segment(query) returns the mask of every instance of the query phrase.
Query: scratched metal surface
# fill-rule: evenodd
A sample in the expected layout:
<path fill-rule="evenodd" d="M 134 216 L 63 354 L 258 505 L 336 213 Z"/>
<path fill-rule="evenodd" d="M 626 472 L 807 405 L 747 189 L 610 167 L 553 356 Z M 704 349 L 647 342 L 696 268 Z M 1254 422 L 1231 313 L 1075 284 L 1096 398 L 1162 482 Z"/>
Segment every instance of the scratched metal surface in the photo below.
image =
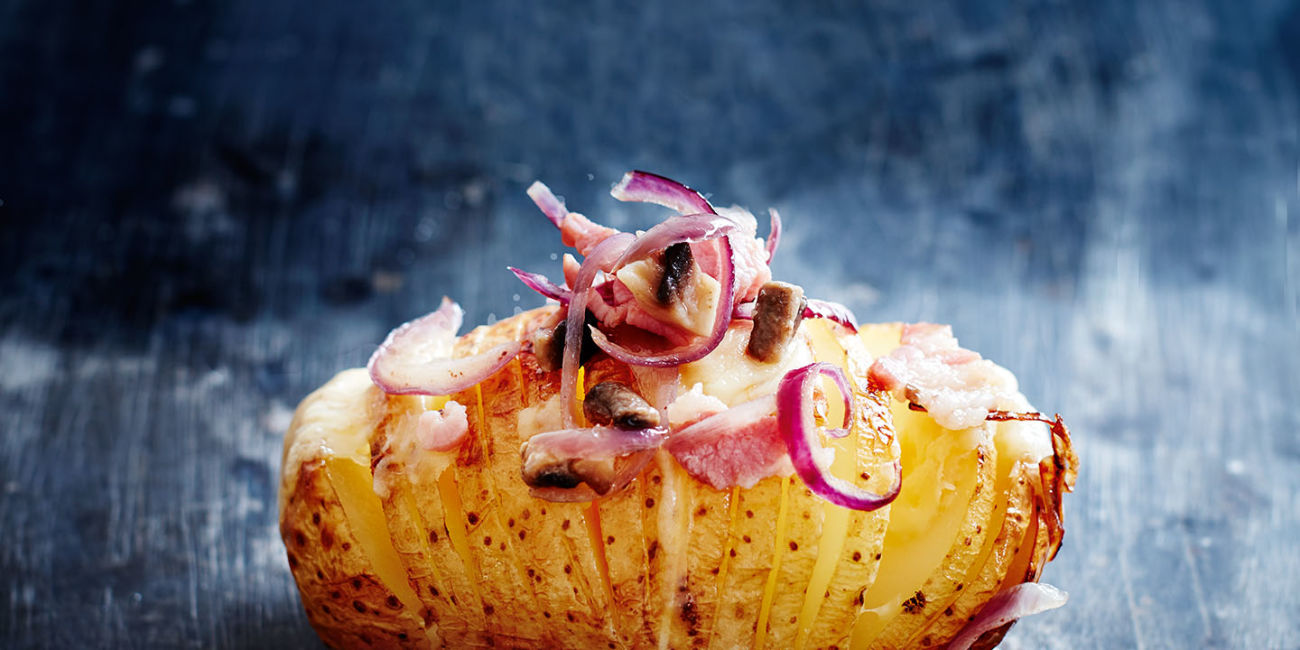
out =
<path fill-rule="evenodd" d="M 781 209 L 789 231 L 775 271 L 874 320 L 951 321 L 964 343 L 1015 370 L 1038 406 L 1069 415 L 1083 464 L 1064 549 L 1044 577 L 1072 594 L 1068 607 L 1017 625 L 1005 645 L 1024 648 L 1300 648 L 1300 407 L 1298 132 L 1300 5 L 1294 2 L 730 3 L 556 3 L 294 2 L 56 3 L 15 0 L 0 5 L 0 525 L 0 647 L 311 647 L 316 640 L 301 610 L 276 530 L 274 495 L 282 432 L 294 403 L 339 369 L 361 364 L 387 329 L 453 295 L 476 323 L 540 303 L 503 272 L 506 264 L 553 270 L 553 235 L 522 193 L 539 176 L 586 213 L 625 227 L 647 223 L 653 212 L 615 204 L 604 192 L 625 168 L 654 169 L 710 191 L 715 201 Z"/>

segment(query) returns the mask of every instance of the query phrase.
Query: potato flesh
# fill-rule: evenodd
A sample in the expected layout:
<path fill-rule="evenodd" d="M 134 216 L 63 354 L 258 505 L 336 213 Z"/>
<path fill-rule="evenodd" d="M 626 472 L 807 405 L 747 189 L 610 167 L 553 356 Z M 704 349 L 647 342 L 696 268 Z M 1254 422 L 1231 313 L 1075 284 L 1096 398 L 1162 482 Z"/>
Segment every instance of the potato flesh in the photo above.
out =
<path fill-rule="evenodd" d="M 853 630 L 853 648 L 865 647 L 880 634 L 891 621 L 903 611 L 903 606 L 938 568 L 955 539 L 964 520 L 976 480 L 974 447 L 979 437 L 971 433 L 959 440 L 941 436 L 930 438 L 924 446 L 908 442 L 906 435 L 900 433 L 904 475 L 902 492 L 891 506 L 891 515 L 885 539 L 882 562 L 874 582 L 864 596 L 864 612 Z M 915 437 L 927 427 L 927 422 L 895 421 L 899 431 L 908 431 Z M 932 458 L 938 462 L 917 463 L 918 458 Z M 934 434 L 951 433 L 930 425 Z"/>
<path fill-rule="evenodd" d="M 966 618 L 972 615 L 995 594 L 1019 548 L 1030 518 L 1037 517 L 1030 481 L 1036 480 L 1036 468 L 1030 460 L 1038 448 L 1034 428 L 1041 428 L 1041 424 L 1010 421 L 996 423 L 997 476 L 994 501 L 995 507 L 978 561 L 971 566 L 961 583 L 964 587 L 960 592 L 934 605 L 942 614 L 914 633 L 905 645 L 909 647 L 927 647 L 935 639 L 946 639 L 958 633 Z M 1026 402 L 1000 405 L 1009 410 L 1031 410 Z"/>
<path fill-rule="evenodd" d="M 956 598 L 942 610 L 942 614 L 934 617 L 926 627 L 916 632 L 906 645 L 910 647 L 931 647 L 955 637 L 966 623 L 999 589 L 1024 540 L 1026 531 L 1036 511 L 1031 507 L 1024 507 L 1032 502 L 1032 490 L 1028 482 L 1034 478 L 1033 470 L 1028 463 L 1014 462 L 1005 479 L 999 503 L 1001 514 L 997 536 L 989 536 L 982 553 L 982 559 L 969 571 L 964 583 L 965 587 Z"/>

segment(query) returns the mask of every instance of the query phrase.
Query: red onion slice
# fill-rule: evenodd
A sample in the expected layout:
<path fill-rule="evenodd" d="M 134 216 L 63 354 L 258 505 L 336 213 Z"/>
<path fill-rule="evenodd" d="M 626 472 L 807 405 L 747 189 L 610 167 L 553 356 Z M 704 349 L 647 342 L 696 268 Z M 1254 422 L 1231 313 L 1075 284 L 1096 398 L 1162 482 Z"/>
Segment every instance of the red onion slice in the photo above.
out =
<path fill-rule="evenodd" d="M 562 370 L 561 395 L 565 428 L 573 428 L 576 420 L 573 410 L 576 384 L 589 289 L 598 272 L 611 270 L 615 261 L 634 240 L 634 236 L 629 233 L 619 233 L 606 239 L 596 246 L 584 260 L 574 284 L 571 302 L 569 303 L 566 324 L 566 334 Z"/>
<path fill-rule="evenodd" d="M 367 366 L 373 383 L 389 394 L 449 395 L 473 386 L 495 373 L 519 353 L 521 344 L 513 340 L 473 356 L 455 359 L 451 358 L 456 333 L 463 321 L 463 310 L 454 302 L 444 296 L 439 310 L 394 329 L 371 357 Z"/>
<path fill-rule="evenodd" d="M 661 427 L 631 430 L 600 426 L 564 429 L 537 434 L 524 443 L 530 453 L 544 453 L 559 458 L 604 459 L 621 457 L 640 451 L 658 448 L 667 437 L 667 430 Z"/>
<path fill-rule="evenodd" d="M 626 173 L 620 181 L 611 190 L 611 195 L 621 201 L 654 203 L 676 211 L 682 215 L 699 213 L 716 214 L 710 203 L 698 192 L 680 183 L 658 175 L 642 171 L 635 170 Z"/>
<path fill-rule="evenodd" d="M 722 269 L 717 279 L 722 289 L 714 315 L 713 327 L 708 336 L 700 337 L 682 346 L 662 352 L 641 352 L 633 351 L 611 341 L 596 328 L 592 328 L 592 337 L 595 344 L 612 357 L 630 365 L 665 367 L 677 366 L 700 359 L 715 349 L 722 341 L 730 324 L 735 294 L 735 265 L 734 252 L 729 235 L 724 234 L 721 239 L 724 251 Z M 637 240 L 648 238 L 655 232 L 653 228 Z M 684 240 L 678 239 L 667 243 L 674 243 Z M 628 251 L 639 246 L 635 243 Z M 662 225 L 670 225 L 671 219 Z M 629 255 L 625 254 L 623 259 L 629 259 Z M 652 247 L 649 252 L 657 249 Z"/>
<path fill-rule="evenodd" d="M 558 285 L 542 274 L 529 272 L 513 267 L 507 267 L 518 279 L 531 289 L 547 298 L 566 304 L 571 300 L 572 292 L 568 289 Z"/>
<path fill-rule="evenodd" d="M 726 217 L 705 213 L 694 213 L 670 217 L 638 236 L 635 241 L 624 253 L 613 267 L 617 269 L 676 243 L 686 242 L 693 243 L 720 238 L 737 230 L 735 222 Z"/>
<path fill-rule="evenodd" d="M 857 510 L 870 511 L 887 505 L 896 498 L 901 488 L 901 473 L 888 493 L 880 495 L 862 489 L 833 475 L 816 461 L 814 451 L 821 448 L 812 416 L 812 399 L 813 383 L 819 375 L 825 375 L 833 380 L 848 402 L 852 406 L 847 380 L 840 369 L 828 363 L 818 362 L 790 371 L 780 382 L 777 392 L 777 410 L 778 424 L 792 462 L 796 471 L 811 491 L 834 504 Z M 852 421 L 852 408 L 845 408 L 845 427 Z M 895 473 L 901 469 L 895 461 Z"/>
<path fill-rule="evenodd" d="M 1020 584 L 1002 591 L 989 600 L 974 618 L 963 629 L 960 635 L 949 644 L 948 650 L 966 650 L 985 633 L 1000 627 L 1023 617 L 1061 607 L 1067 602 L 1069 596 L 1065 592 L 1051 585 L 1029 582 Z"/>
<path fill-rule="evenodd" d="M 552 193 L 547 186 L 539 181 L 535 181 L 526 191 L 528 195 L 538 207 L 556 227 L 560 227 L 568 212 L 562 201 Z"/>
<path fill-rule="evenodd" d="M 840 324 L 855 333 L 859 330 L 855 315 L 846 306 L 834 302 L 809 298 L 803 314 L 805 318 L 824 318 Z"/>
<path fill-rule="evenodd" d="M 768 255 L 768 264 L 770 265 L 778 247 L 782 230 L 782 223 L 779 215 L 775 208 L 769 208 L 770 222 L 770 231 L 768 239 L 766 243 L 766 248 Z"/>

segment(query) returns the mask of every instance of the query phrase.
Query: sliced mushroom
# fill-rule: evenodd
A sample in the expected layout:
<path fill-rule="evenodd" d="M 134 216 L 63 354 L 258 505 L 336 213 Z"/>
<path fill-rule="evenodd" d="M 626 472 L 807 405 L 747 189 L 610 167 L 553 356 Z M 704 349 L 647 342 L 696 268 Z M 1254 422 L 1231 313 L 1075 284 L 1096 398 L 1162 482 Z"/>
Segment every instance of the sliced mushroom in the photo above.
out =
<path fill-rule="evenodd" d="M 684 290 L 690 280 L 693 273 L 694 263 L 693 257 L 689 243 L 681 242 L 664 248 L 662 265 L 664 271 L 656 290 L 656 298 L 662 305 L 669 305 L 681 299 Z"/>
<path fill-rule="evenodd" d="M 599 495 L 604 495 L 609 493 L 614 485 L 616 476 L 616 460 L 611 458 L 603 459 L 576 459 L 570 462 L 570 467 L 573 473 L 580 478 Z"/>
<path fill-rule="evenodd" d="M 567 326 L 563 311 L 556 314 L 557 323 L 544 325 L 535 330 L 532 335 L 533 348 L 539 367 L 544 371 L 550 372 L 562 369 L 563 355 Z M 584 364 L 599 350 L 591 337 L 589 327 L 598 324 L 595 316 L 588 310 L 584 324 L 584 334 L 579 364 Z"/>
<path fill-rule="evenodd" d="M 774 362 L 780 358 L 785 347 L 793 337 L 802 320 L 806 304 L 802 288 L 792 284 L 774 281 L 763 284 L 756 302 L 752 330 L 746 351 L 747 355 L 761 362 Z"/>
<path fill-rule="evenodd" d="M 599 495 L 605 495 L 613 488 L 617 477 L 616 458 L 581 459 L 577 458 L 559 458 L 545 452 L 530 453 L 526 443 L 523 449 L 522 477 L 525 484 L 534 488 L 550 488 L 573 489 L 584 483 Z"/>
<path fill-rule="evenodd" d="M 610 426 L 628 430 L 643 429 L 659 426 L 660 422 L 659 412 L 628 386 L 618 382 L 606 381 L 596 385 L 587 394 L 583 402 L 583 412 L 590 424 Z"/>
<path fill-rule="evenodd" d="M 523 479 L 526 485 L 537 488 L 557 488 L 568 489 L 575 488 L 583 481 L 582 477 L 576 475 L 572 468 L 573 460 L 560 460 L 550 459 L 554 462 L 525 464 L 523 470 Z"/>

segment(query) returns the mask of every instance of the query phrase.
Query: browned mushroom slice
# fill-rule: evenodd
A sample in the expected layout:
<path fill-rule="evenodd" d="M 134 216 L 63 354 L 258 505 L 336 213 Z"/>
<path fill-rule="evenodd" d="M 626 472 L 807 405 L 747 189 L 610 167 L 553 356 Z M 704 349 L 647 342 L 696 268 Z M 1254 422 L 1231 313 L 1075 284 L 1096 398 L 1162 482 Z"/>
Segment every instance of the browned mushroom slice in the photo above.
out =
<path fill-rule="evenodd" d="M 532 333 L 533 350 L 539 367 L 544 371 L 549 372 L 559 370 L 562 364 L 567 325 L 563 311 L 557 313 L 554 323 L 549 322 L 540 327 Z M 585 321 L 580 364 L 584 364 L 599 350 L 590 334 L 589 327 L 598 324 L 592 313 L 588 310 Z"/>
<path fill-rule="evenodd" d="M 593 425 L 613 426 L 623 429 L 642 429 L 658 426 L 660 422 L 659 412 L 628 386 L 618 382 L 606 381 L 596 385 L 587 394 L 583 402 L 583 411 L 589 423 Z"/>
<path fill-rule="evenodd" d="M 663 272 L 656 290 L 656 298 L 660 304 L 669 305 L 681 299 L 685 287 L 689 282 L 693 274 L 694 264 L 693 257 L 689 243 L 681 242 L 664 248 L 662 264 Z"/>
<path fill-rule="evenodd" d="M 614 456 L 597 456 L 586 458 L 554 453 L 549 449 L 525 443 L 522 449 L 522 461 L 521 473 L 524 483 L 530 487 L 540 489 L 557 488 L 563 490 L 571 490 L 584 484 L 597 495 L 604 495 L 621 488 L 643 467 L 651 452 L 646 450 L 634 451 L 626 455 Z"/>
<path fill-rule="evenodd" d="M 544 454 L 525 454 L 522 476 L 526 485 L 536 488 L 551 488 L 572 489 L 584 482 L 597 493 L 602 495 L 608 493 L 613 486 L 616 474 L 616 463 L 614 458 L 590 459 L 558 458 Z"/>
<path fill-rule="evenodd" d="M 772 362 L 778 360 L 787 343 L 792 339 L 800 324 L 806 304 L 802 288 L 792 284 L 774 281 L 763 284 L 756 302 L 752 330 L 746 351 L 747 355 L 761 362 Z"/>

